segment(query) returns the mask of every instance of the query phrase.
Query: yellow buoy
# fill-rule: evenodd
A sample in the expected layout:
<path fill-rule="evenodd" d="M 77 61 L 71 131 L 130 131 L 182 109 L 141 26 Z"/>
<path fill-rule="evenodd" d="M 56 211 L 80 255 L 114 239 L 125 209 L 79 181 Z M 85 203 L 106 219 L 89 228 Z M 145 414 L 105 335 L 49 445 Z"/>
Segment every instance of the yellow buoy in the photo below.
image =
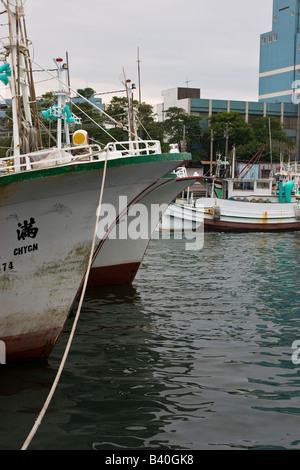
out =
<path fill-rule="evenodd" d="M 89 143 L 89 139 L 87 131 L 83 130 L 77 130 L 73 135 L 73 144 L 76 145 L 80 146 L 83 145 L 88 145 Z"/>

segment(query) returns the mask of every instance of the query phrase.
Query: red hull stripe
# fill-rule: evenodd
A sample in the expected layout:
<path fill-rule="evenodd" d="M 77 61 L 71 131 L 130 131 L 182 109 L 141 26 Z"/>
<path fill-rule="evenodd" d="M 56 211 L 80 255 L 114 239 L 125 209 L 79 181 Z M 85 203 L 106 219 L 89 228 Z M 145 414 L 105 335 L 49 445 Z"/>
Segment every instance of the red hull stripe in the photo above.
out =
<path fill-rule="evenodd" d="M 53 328 L 48 330 L 6 337 L 0 339 L 5 342 L 6 349 L 6 361 L 38 359 L 46 359 L 49 355 L 54 347 L 62 328 Z"/>
<path fill-rule="evenodd" d="M 238 232 L 278 232 L 285 231 L 283 232 L 292 231 L 300 231 L 300 222 L 290 223 L 271 224 L 249 223 L 229 222 L 204 219 L 204 226 L 205 230 L 209 231 Z"/>
<path fill-rule="evenodd" d="M 136 262 L 134 263 L 130 263 L 119 265 L 99 267 L 92 267 L 89 277 L 88 283 L 89 287 L 94 287 L 106 285 L 123 285 L 132 283 L 140 266 L 140 262 Z"/>

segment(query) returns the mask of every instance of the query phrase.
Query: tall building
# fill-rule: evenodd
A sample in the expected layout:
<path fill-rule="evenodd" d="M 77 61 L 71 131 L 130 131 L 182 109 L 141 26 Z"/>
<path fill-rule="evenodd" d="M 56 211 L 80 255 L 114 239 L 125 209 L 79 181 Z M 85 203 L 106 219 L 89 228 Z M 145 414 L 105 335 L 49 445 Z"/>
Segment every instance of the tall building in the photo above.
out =
<path fill-rule="evenodd" d="M 300 101 L 295 93 L 300 84 L 300 69 L 300 0 L 273 0 L 273 15 L 272 30 L 260 36 L 260 59 L 259 82 L 259 101 L 270 102 L 276 103 L 281 102 L 298 104 Z"/>
<path fill-rule="evenodd" d="M 179 88 L 162 91 L 163 103 L 157 106 L 156 112 L 158 121 L 163 121 L 168 108 L 175 106 L 183 109 L 188 113 L 202 118 L 201 124 L 203 131 L 207 130 L 210 118 L 213 114 L 234 111 L 238 112 L 245 117 L 246 122 L 250 124 L 257 118 L 273 116 L 279 119 L 287 135 L 296 141 L 298 152 L 298 158 L 300 162 L 300 0 L 273 0 L 273 17 L 272 30 L 260 36 L 259 102 L 255 102 L 228 100 L 202 99 L 200 90 Z"/>

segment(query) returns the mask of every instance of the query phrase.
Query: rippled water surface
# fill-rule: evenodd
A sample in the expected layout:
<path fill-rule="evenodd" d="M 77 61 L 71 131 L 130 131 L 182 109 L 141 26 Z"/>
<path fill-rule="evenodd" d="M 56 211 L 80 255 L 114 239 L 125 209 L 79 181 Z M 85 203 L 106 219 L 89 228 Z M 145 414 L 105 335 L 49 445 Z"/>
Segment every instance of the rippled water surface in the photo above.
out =
<path fill-rule="evenodd" d="M 292 361 L 293 343 L 300 339 L 300 289 L 299 284 L 300 234 L 206 234 L 202 251 L 185 251 L 185 241 L 154 239 L 150 245 L 133 286 L 101 289 L 87 292 L 79 323 L 66 366 L 51 404 L 31 444 L 29 449 L 93 449 L 97 450 L 148 449 L 300 449 L 300 366 Z M 19 449 L 25 440 L 47 396 L 59 365 L 74 318 L 74 313 L 69 319 L 63 334 L 47 363 L 7 366 L 0 366 L 0 449 Z"/>

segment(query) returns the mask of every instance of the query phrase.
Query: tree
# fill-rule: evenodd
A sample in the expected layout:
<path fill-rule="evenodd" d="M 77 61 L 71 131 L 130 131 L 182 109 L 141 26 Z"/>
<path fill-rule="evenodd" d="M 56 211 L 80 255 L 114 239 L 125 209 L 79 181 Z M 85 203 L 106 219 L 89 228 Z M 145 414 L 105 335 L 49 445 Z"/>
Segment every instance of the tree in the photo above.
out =
<path fill-rule="evenodd" d="M 88 87 L 84 89 L 77 89 L 78 94 L 79 94 L 88 99 L 89 99 L 94 96 L 96 92 L 92 88 Z"/>
<path fill-rule="evenodd" d="M 247 144 L 237 147 L 237 155 L 240 160 L 246 160 L 252 154 L 254 155 L 264 144 L 265 146 L 263 153 L 261 157 L 261 161 L 275 161 L 279 162 L 281 158 L 286 160 L 295 154 L 296 148 L 296 142 L 290 137 L 288 137 L 284 131 L 283 126 L 279 119 L 273 116 L 269 117 L 262 117 L 255 119 L 252 124 L 252 131 L 253 129 L 252 139 Z"/>
<path fill-rule="evenodd" d="M 47 92 L 43 94 L 42 93 L 42 97 L 44 101 L 48 101 L 50 102 L 54 101 L 55 97 L 54 99 L 54 93 L 52 92 Z"/>
<path fill-rule="evenodd" d="M 118 122 L 120 122 L 123 126 L 127 126 L 128 124 L 128 106 L 126 97 L 121 97 L 113 96 L 109 104 L 103 106 L 106 113 Z"/>
<path fill-rule="evenodd" d="M 230 151 L 234 145 L 244 145 L 253 139 L 253 133 L 250 125 L 245 122 L 245 118 L 238 112 L 226 112 L 224 113 L 219 113 L 212 116 L 209 121 L 209 127 L 206 136 L 206 145 L 208 142 L 210 147 L 211 135 L 211 131 L 213 131 L 214 145 L 214 151 L 225 155 L 226 145 L 226 137 L 228 140 L 228 150 Z"/>
<path fill-rule="evenodd" d="M 269 117 L 264 117 L 256 118 L 252 124 L 252 128 L 254 133 L 254 140 L 267 144 L 270 140 L 270 124 L 271 126 L 271 136 L 273 140 L 288 142 L 289 140 L 283 129 L 283 127 L 279 119 L 273 116 Z"/>
<path fill-rule="evenodd" d="M 185 150 L 189 152 L 192 152 L 193 147 L 195 144 L 200 142 L 202 129 L 201 130 L 200 119 L 202 119 L 198 116 L 192 116 L 187 113 L 184 109 L 176 107 L 170 107 L 166 112 L 166 118 L 163 124 L 163 128 L 166 139 L 168 143 L 177 143 L 181 151 Z"/>

